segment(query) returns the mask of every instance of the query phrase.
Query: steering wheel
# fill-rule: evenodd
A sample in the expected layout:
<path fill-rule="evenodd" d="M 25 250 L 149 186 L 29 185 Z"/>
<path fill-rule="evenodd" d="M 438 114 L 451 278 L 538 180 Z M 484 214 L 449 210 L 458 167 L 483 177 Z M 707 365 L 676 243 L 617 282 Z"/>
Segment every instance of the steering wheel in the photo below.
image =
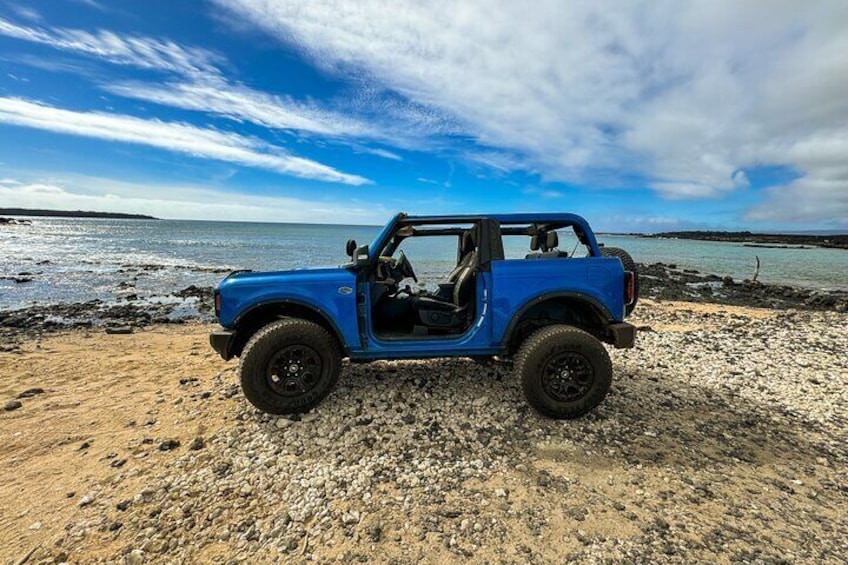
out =
<path fill-rule="evenodd" d="M 417 284 L 418 280 L 417 277 L 413 269 L 411 264 L 408 259 L 403 250 L 401 250 L 397 262 L 397 267 L 399 271 L 404 278 L 408 277 L 413 279 Z"/>

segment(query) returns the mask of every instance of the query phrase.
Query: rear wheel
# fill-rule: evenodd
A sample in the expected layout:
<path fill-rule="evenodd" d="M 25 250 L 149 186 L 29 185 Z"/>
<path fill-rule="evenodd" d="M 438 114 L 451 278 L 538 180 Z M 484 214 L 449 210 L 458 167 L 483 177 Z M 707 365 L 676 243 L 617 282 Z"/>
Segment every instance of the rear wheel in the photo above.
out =
<path fill-rule="evenodd" d="M 289 414 L 306 412 L 318 404 L 327 396 L 338 381 L 341 364 L 341 355 L 337 343 L 329 333 L 317 324 L 302 319 L 288 318 L 270 324 L 261 329 L 250 339 L 241 356 L 240 371 L 242 389 L 248 400 L 261 411 L 272 414 Z"/>
<path fill-rule="evenodd" d="M 603 401 L 611 385 L 612 369 L 610 358 L 603 344 L 587 332 L 571 326 L 556 325 L 543 328 L 531 335 L 520 348 L 515 363 L 527 401 L 543 415 L 557 419 L 572 419 L 586 414 Z"/>
<path fill-rule="evenodd" d="M 626 306 L 626 315 L 629 316 L 635 308 L 639 294 L 639 278 L 635 262 L 628 252 L 620 248 L 612 247 L 603 247 L 600 254 L 605 257 L 616 257 L 620 259 L 623 265 L 625 271 L 629 271 L 633 273 L 634 281 L 634 297 L 632 303 Z"/>

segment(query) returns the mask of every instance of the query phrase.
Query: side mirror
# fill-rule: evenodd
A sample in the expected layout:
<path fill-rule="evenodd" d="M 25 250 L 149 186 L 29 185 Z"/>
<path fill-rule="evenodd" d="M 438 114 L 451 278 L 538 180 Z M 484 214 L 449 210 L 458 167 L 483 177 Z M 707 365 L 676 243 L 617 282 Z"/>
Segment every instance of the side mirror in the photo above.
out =
<path fill-rule="evenodd" d="M 349 239 L 346 244 L 346 254 L 352 258 L 357 247 L 356 241 L 353 239 Z"/>
<path fill-rule="evenodd" d="M 369 250 L 369 246 L 366 244 L 356 248 L 352 256 L 352 261 L 354 265 L 359 266 L 366 265 L 370 262 Z"/>

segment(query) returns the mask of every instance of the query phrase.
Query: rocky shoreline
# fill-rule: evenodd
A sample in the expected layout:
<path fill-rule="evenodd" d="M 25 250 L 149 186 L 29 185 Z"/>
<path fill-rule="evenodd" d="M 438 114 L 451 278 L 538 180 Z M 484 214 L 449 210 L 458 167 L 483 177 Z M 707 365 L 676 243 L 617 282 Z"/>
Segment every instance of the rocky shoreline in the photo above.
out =
<path fill-rule="evenodd" d="M 111 328 L 118 327 L 141 328 L 156 324 L 181 324 L 191 320 L 206 322 L 213 321 L 213 287 L 191 285 L 168 295 L 139 297 L 132 278 L 127 282 L 118 283 L 114 301 L 93 300 L 88 302 L 33 306 L 21 309 L 0 311 L 0 337 L 8 342 L 0 347 L 0 351 L 17 349 L 22 338 L 74 328 Z M 767 308 L 844 312 L 848 311 L 848 291 L 822 291 L 782 285 L 765 284 L 747 280 L 741 281 L 679 268 L 675 265 L 656 263 L 638 265 L 640 276 L 640 296 L 644 298 Z M 126 273 L 137 277 L 139 272 L 151 272 L 163 267 L 155 265 L 126 265 Z M 20 278 L 26 278 L 34 273 L 22 273 Z M 222 273 L 219 268 L 213 273 Z"/>
<path fill-rule="evenodd" d="M 744 280 L 740 281 L 733 278 L 701 273 L 696 270 L 682 269 L 673 264 L 656 263 L 647 265 L 641 263 L 638 267 L 640 276 L 640 296 L 660 300 L 668 300 L 712 303 L 765 308 L 844 312 L 848 311 L 848 291 L 828 291 L 809 289 L 785 285 L 767 284 L 758 281 Z"/>
<path fill-rule="evenodd" d="M 213 288 L 192 285 L 169 295 L 139 299 L 137 295 L 122 296 L 112 303 L 97 299 L 81 303 L 68 303 L 49 305 L 36 305 L 21 309 L 0 311 L 0 351 L 19 351 L 22 343 L 27 339 L 37 338 L 43 335 L 74 329 L 100 329 L 106 331 L 120 329 L 125 333 L 156 324 L 183 324 L 190 321 L 210 322 L 214 319 Z"/>

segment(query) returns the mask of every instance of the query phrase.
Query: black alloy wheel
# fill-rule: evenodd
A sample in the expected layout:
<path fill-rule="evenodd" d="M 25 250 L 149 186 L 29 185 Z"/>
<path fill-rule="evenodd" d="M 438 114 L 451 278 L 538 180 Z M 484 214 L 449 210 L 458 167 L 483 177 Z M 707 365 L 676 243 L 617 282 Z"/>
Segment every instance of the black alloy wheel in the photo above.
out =
<path fill-rule="evenodd" d="M 550 397 L 560 402 L 572 402 L 578 400 L 587 394 L 594 383 L 594 370 L 586 357 L 579 353 L 573 352 L 566 352 L 555 356 L 548 360 L 542 371 L 542 388 Z"/>
<path fill-rule="evenodd" d="M 612 365 L 605 347 L 596 337 L 579 328 L 565 325 L 551 325 L 538 330 L 527 338 L 519 349 L 514 365 L 528 402 L 543 415 L 557 419 L 570 419 L 582 416 L 594 409 L 602 402 L 610 388 L 612 379 Z"/>
<path fill-rule="evenodd" d="M 295 396 L 303 394 L 314 388 L 318 382 L 322 371 L 322 362 L 319 354 L 309 346 L 303 345 L 291 345 L 280 350 L 270 359 L 266 372 L 266 377 L 269 385 L 273 391 L 284 396 Z"/>
<path fill-rule="evenodd" d="M 271 414 L 300 414 L 311 410 L 330 394 L 339 379 L 342 353 L 337 339 L 324 328 L 311 321 L 294 318 L 285 318 L 271 323 L 257 331 L 249 340 L 240 357 L 240 378 L 243 391 L 248 400 L 261 411 Z"/>

